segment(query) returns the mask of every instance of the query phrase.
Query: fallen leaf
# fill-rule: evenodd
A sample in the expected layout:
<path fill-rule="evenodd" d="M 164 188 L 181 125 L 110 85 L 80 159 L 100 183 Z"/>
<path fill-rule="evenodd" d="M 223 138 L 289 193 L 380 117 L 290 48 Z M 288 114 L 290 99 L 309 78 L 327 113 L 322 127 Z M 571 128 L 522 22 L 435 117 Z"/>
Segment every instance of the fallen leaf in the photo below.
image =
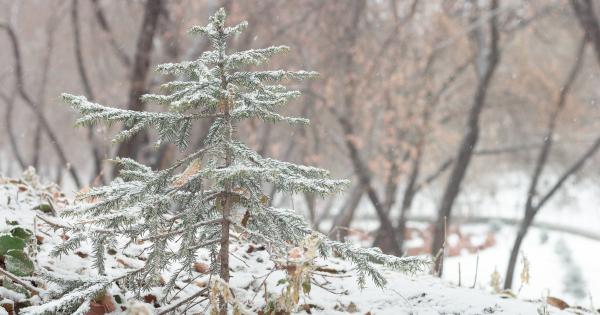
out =
<path fill-rule="evenodd" d="M 261 251 L 266 249 L 266 247 L 264 245 L 256 246 L 252 244 L 250 244 L 245 252 L 249 254 L 256 251 Z"/>
<path fill-rule="evenodd" d="M 121 258 L 117 258 L 116 261 L 118 263 L 124 266 L 124 267 L 131 268 L 132 268 L 132 266 L 124 260 Z"/>
<path fill-rule="evenodd" d="M 354 313 L 358 311 L 358 309 L 355 303 L 354 302 L 350 302 L 348 306 L 346 307 L 346 311 L 349 313 Z"/>
<path fill-rule="evenodd" d="M 159 308 L 160 306 L 161 305 L 157 302 L 157 298 L 155 295 L 151 294 L 148 294 L 144 296 L 144 302 L 149 303 L 147 304 L 152 304 L 155 308 Z"/>
<path fill-rule="evenodd" d="M 210 268 L 210 267 L 208 264 L 200 262 L 196 262 L 195 264 L 194 262 L 194 267 L 195 271 L 203 274 L 207 274 L 209 272 Z"/>
<path fill-rule="evenodd" d="M 14 315 L 14 303 L 11 301 L 6 299 L 1 301 L 0 307 L 4 308 L 9 315 Z"/>
<path fill-rule="evenodd" d="M 144 301 L 145 302 L 149 304 L 153 304 L 157 301 L 157 297 L 155 295 L 151 294 L 148 294 L 143 297 Z"/>
<path fill-rule="evenodd" d="M 90 304 L 90 308 L 86 315 L 103 315 L 115 311 L 116 309 L 111 297 L 107 295 L 106 294 L 103 298 L 98 301 L 91 301 Z"/>
<path fill-rule="evenodd" d="M 84 258 L 84 259 L 88 257 L 90 255 L 79 250 L 75 252 L 75 254 L 82 258 Z"/>
<path fill-rule="evenodd" d="M 547 298 L 547 303 L 561 310 L 563 310 L 569 307 L 569 305 L 564 301 L 558 298 L 549 296 Z"/>

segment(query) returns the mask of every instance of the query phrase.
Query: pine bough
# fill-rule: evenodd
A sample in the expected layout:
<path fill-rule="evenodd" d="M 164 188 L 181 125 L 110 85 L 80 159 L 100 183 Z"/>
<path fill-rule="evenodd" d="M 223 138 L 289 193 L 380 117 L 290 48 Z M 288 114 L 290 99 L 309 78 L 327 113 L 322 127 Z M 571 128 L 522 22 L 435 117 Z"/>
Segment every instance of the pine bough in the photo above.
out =
<path fill-rule="evenodd" d="M 61 288 L 54 293 L 56 298 L 47 303 L 25 309 L 28 314 L 58 314 L 85 313 L 90 300 L 116 282 L 130 290 L 141 292 L 157 285 L 163 271 L 171 267 L 171 277 L 163 286 L 163 298 L 174 294 L 177 277 L 192 274 L 199 248 L 207 249 L 212 255 L 211 273 L 225 281 L 229 280 L 229 247 L 230 230 L 238 231 L 245 240 L 269 244 L 273 256 L 285 257 L 287 251 L 311 234 L 319 236 L 321 255 L 335 254 L 353 262 L 358 273 L 358 283 L 363 286 L 367 277 L 380 287 L 387 282 L 378 270 L 381 265 L 397 270 L 411 272 L 424 268 L 428 261 L 418 258 L 402 258 L 386 255 L 374 248 L 368 249 L 333 241 L 310 230 L 304 218 L 290 210 L 273 208 L 261 189 L 262 183 L 269 183 L 284 192 L 307 192 L 323 195 L 338 192 L 347 185 L 347 181 L 331 179 L 325 170 L 264 158 L 236 138 L 235 125 L 242 120 L 257 119 L 267 122 L 308 123 L 307 119 L 282 116 L 276 110 L 300 95 L 300 91 L 290 90 L 280 83 L 315 78 L 318 73 L 303 71 L 249 71 L 244 69 L 265 64 L 272 56 L 288 51 L 288 47 L 280 46 L 228 53 L 227 40 L 246 29 L 246 21 L 230 28 L 225 26 L 226 12 L 221 8 L 210 20 L 208 26 L 192 28 L 191 33 L 207 36 L 213 49 L 202 54 L 197 60 L 159 65 L 158 71 L 185 79 L 166 83 L 162 87 L 166 93 L 162 95 L 149 94 L 142 97 L 145 102 L 156 102 L 167 107 L 163 112 L 134 111 L 107 107 L 88 101 L 85 97 L 63 94 L 63 99 L 82 115 L 76 124 L 86 126 L 98 123 L 122 123 L 127 127 L 115 136 L 114 142 L 124 141 L 144 129 L 152 127 L 157 130 L 158 144 L 172 142 L 181 150 L 188 148 L 193 121 L 209 118 L 213 121 L 202 149 L 176 162 L 167 169 L 156 171 L 129 158 L 119 158 L 120 174 L 110 185 L 93 189 L 81 197 L 95 203 L 78 203 L 62 213 L 73 222 L 70 232 L 73 236 L 55 249 L 55 256 L 72 251 L 85 241 L 92 243 L 95 266 L 100 274 L 97 279 L 64 278 L 48 272 L 42 272 L 46 279 Z M 105 274 L 105 251 L 124 239 L 129 240 L 129 244 L 147 244 L 148 257 L 143 267 L 118 277 L 110 277 Z M 244 214 L 241 220 L 232 214 L 240 208 Z"/>

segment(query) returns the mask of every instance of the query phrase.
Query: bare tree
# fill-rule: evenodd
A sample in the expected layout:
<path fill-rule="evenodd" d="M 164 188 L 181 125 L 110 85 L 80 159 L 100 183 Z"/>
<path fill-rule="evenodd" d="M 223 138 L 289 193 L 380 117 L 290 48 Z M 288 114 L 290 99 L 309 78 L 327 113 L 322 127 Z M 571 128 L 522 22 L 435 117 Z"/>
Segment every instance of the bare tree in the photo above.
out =
<path fill-rule="evenodd" d="M 574 64 L 559 95 L 557 103 L 549 118 L 547 129 L 543 138 L 544 142 L 539 152 L 533 172 L 528 190 L 525 205 L 525 214 L 518 231 L 510 256 L 507 269 L 504 286 L 507 290 L 511 288 L 517 259 L 521 245 L 536 215 L 540 210 L 544 204 L 557 190 L 564 181 L 558 181 L 555 185 L 556 189 L 552 189 L 541 197 L 538 192 L 538 186 L 543 170 L 547 163 L 554 140 L 555 131 L 559 115 L 565 108 L 567 97 L 581 68 L 587 40 L 584 36 L 577 50 Z M 570 169 L 562 177 L 568 177 L 584 164 L 577 162 L 578 168 Z M 588 155 L 587 151 L 584 156 Z"/>
<path fill-rule="evenodd" d="M 417 134 L 414 157 L 412 159 L 408 178 L 406 182 L 401 205 L 400 213 L 398 217 L 396 229 L 398 233 L 399 245 L 403 250 L 408 212 L 412 206 L 415 197 L 417 193 L 424 185 L 428 184 L 437 178 L 452 165 L 452 160 L 447 160 L 441 163 L 440 167 L 432 175 L 427 177 L 422 184 L 417 181 L 419 181 L 425 150 L 425 146 L 431 131 L 432 118 L 433 112 L 439 103 L 442 96 L 465 71 L 472 62 L 471 57 L 464 63 L 459 65 L 435 92 L 427 92 L 426 103 L 421 114 L 421 124 Z"/>
<path fill-rule="evenodd" d="M 81 181 L 77 171 L 74 166 L 70 164 L 63 148 L 60 143 L 58 138 L 52 129 L 50 124 L 42 111 L 33 100 L 32 98 L 25 89 L 25 84 L 23 76 L 22 58 L 21 57 L 19 42 L 16 34 L 11 26 L 5 23 L 0 23 L 0 28 L 5 30 L 10 40 L 14 57 L 15 69 L 15 77 L 18 94 L 25 103 L 33 112 L 35 114 L 38 121 L 48 137 L 62 164 L 62 166 L 67 168 L 76 186 L 81 186 Z"/>
<path fill-rule="evenodd" d="M 489 47 L 485 47 L 485 40 L 481 26 L 475 29 L 478 46 L 478 57 L 476 61 L 478 78 L 477 86 L 472 105 L 468 115 L 467 128 L 459 147 L 450 176 L 447 183 L 438 212 L 432 247 L 432 255 L 437 255 L 443 245 L 445 237 L 445 226 L 450 221 L 451 211 L 455 200 L 459 193 L 460 187 L 464 178 L 478 140 L 480 131 L 479 118 L 486 101 L 487 92 L 500 57 L 498 42 L 499 42 L 499 34 L 496 14 L 492 14 L 489 21 Z M 494 12 L 498 10 L 498 0 L 493 0 L 489 11 Z M 440 275 L 442 271 L 441 264 L 441 258 L 435 262 L 435 269 Z"/>
<path fill-rule="evenodd" d="M 600 28 L 591 0 L 571 0 L 571 6 L 585 34 L 576 53 L 576 60 L 567 78 L 558 98 L 557 104 L 550 117 L 543 144 L 540 150 L 532 176 L 525 204 L 525 214 L 518 231 L 510 256 L 505 279 L 504 288 L 511 288 L 514 275 L 515 267 L 520 248 L 530 226 L 541 209 L 569 178 L 585 165 L 588 160 L 600 149 L 600 136 L 593 143 L 559 178 L 543 196 L 538 193 L 538 185 L 541 175 L 546 164 L 553 144 L 557 118 L 566 105 L 566 101 L 575 80 L 581 68 L 586 44 L 590 42 L 594 50 L 598 61 L 600 65 Z"/>

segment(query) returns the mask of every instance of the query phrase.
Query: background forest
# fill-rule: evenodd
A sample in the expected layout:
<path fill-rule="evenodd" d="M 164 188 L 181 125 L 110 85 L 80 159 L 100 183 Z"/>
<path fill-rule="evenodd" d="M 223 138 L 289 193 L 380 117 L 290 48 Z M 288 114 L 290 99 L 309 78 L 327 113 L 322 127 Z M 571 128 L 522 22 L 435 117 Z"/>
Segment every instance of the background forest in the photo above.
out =
<path fill-rule="evenodd" d="M 160 0 L 132 1 L 82 0 L 22 1 L 0 0 L 0 175 L 16 177 L 32 165 L 40 177 L 58 183 L 70 193 L 111 181 L 114 171 L 110 158 L 128 156 L 159 170 L 200 147 L 211 121 L 194 128 L 189 152 L 181 152 L 173 145 L 152 146 L 157 136 L 151 132 L 141 134 L 122 144 L 110 145 L 110 140 L 123 126 L 72 128 L 77 115 L 59 99 L 62 91 L 84 96 L 97 103 L 143 111 L 147 105 L 138 100 L 141 95 L 156 91 L 168 79 L 153 71 L 159 63 L 193 60 L 210 47 L 208 41 L 186 35 L 192 25 L 201 24 L 220 6 L 227 8 L 230 25 L 246 19 L 251 27 L 230 43 L 235 51 L 282 43 L 291 47 L 291 53 L 274 59 L 273 68 L 291 68 L 319 71 L 320 78 L 297 84 L 304 96 L 286 109 L 287 114 L 310 118 L 311 127 L 292 127 L 250 122 L 239 126 L 239 133 L 260 155 L 330 169 L 334 177 L 352 180 L 349 189 L 338 197 L 324 199 L 307 193 L 296 199 L 268 187 L 272 204 L 289 206 L 306 216 L 315 228 L 337 239 L 347 239 L 381 248 L 386 254 L 434 255 L 437 273 L 453 282 L 489 284 L 490 276 L 502 278 L 496 289 L 512 287 L 524 267 L 533 275 L 523 294 L 538 297 L 547 289 L 579 302 L 600 297 L 600 275 L 594 255 L 600 248 L 600 166 L 600 88 L 600 3 L 591 0 L 497 1 L 434 0 L 273 1 Z"/>

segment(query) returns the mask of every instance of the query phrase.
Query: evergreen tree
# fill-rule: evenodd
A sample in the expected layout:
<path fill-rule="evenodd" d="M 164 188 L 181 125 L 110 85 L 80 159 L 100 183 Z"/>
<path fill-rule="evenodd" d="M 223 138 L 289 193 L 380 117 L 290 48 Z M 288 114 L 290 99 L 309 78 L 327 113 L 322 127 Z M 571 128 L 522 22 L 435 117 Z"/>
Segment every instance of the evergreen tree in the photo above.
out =
<path fill-rule="evenodd" d="M 158 143 L 171 142 L 182 150 L 187 148 L 193 122 L 202 119 L 214 120 L 201 149 L 176 162 L 167 169 L 155 170 L 128 158 L 115 159 L 121 170 L 118 178 L 107 186 L 94 188 L 80 198 L 94 198 L 95 203 L 79 203 L 65 210 L 63 215 L 73 220 L 72 237 L 57 248 L 54 254 L 58 255 L 72 251 L 85 241 L 92 243 L 96 267 L 100 275 L 97 279 L 65 278 L 49 272 L 44 272 L 48 281 L 60 285 L 54 301 L 26 309 L 33 314 L 84 314 L 90 299 L 117 281 L 128 289 L 140 292 L 157 285 L 162 271 L 168 268 L 177 268 L 163 287 L 163 298 L 174 294 L 175 283 L 180 275 L 191 274 L 200 248 L 211 252 L 211 272 L 225 283 L 230 279 L 229 246 L 232 232 L 245 241 L 269 244 L 273 257 L 285 257 L 290 249 L 310 236 L 318 240 L 320 254 L 325 256 L 333 253 L 356 264 L 359 284 L 364 285 L 366 277 L 370 277 L 377 286 L 384 286 L 386 281 L 377 269 L 379 264 L 401 271 L 414 271 L 423 267 L 426 261 L 418 258 L 401 258 L 382 254 L 378 249 L 364 249 L 345 243 L 335 242 L 311 230 L 303 217 L 290 210 L 273 208 L 261 189 L 262 184 L 274 185 L 279 191 L 291 193 L 306 192 L 323 195 L 339 192 L 347 181 L 331 179 L 327 171 L 313 167 L 292 164 L 260 156 L 236 137 L 236 124 L 247 119 L 258 119 L 270 123 L 308 124 L 307 119 L 287 117 L 276 112 L 279 108 L 300 95 L 299 91 L 288 89 L 279 82 L 314 78 L 318 73 L 303 71 L 249 71 L 250 67 L 265 64 L 272 56 L 289 50 L 285 45 L 231 53 L 227 51 L 227 40 L 246 29 L 246 21 L 230 28 L 225 26 L 226 12 L 221 8 L 210 20 L 208 26 L 192 28 L 191 33 L 207 36 L 214 50 L 204 52 L 196 61 L 166 64 L 157 67 L 160 72 L 187 79 L 164 84 L 165 95 L 143 95 L 143 101 L 164 104 L 166 112 L 140 112 L 107 107 L 90 102 L 84 97 L 64 94 L 63 98 L 82 115 L 76 124 L 87 126 L 100 122 L 110 123 L 121 122 L 128 127 L 116 135 L 115 141 L 123 141 L 150 126 L 157 130 Z M 143 267 L 115 278 L 105 276 L 104 258 L 107 247 L 115 248 L 118 240 L 129 239 L 129 245 L 144 240 L 148 256 Z M 221 297 L 220 314 L 227 314 L 227 302 Z M 176 251 L 170 250 L 172 243 L 177 243 Z"/>

